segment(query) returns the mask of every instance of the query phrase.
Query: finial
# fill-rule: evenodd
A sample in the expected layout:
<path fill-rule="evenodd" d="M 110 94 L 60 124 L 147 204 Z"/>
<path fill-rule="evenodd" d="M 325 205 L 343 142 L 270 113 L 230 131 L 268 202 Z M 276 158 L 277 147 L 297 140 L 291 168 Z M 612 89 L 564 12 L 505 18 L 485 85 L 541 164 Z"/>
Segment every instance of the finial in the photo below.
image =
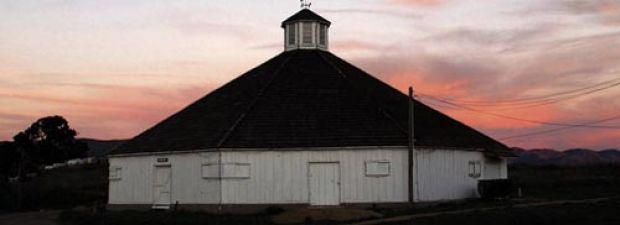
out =
<path fill-rule="evenodd" d="M 310 2 L 306 2 L 306 0 L 300 0 L 301 4 L 301 8 L 303 9 L 304 8 L 310 8 L 312 3 Z"/>

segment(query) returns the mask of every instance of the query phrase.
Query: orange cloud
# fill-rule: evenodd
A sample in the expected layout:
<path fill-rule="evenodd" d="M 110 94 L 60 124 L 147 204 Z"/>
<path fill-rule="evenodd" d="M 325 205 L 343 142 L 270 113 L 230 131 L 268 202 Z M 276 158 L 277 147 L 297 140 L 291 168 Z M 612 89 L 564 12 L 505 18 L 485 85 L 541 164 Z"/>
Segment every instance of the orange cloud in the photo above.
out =
<path fill-rule="evenodd" d="M 51 91 L 30 92 L 24 91 L 0 92 L 0 100 L 10 100 L 14 106 L 0 111 L 0 124 L 4 129 L 0 130 L 0 139 L 9 140 L 18 132 L 24 129 L 38 118 L 50 115 L 63 115 L 78 132 L 80 136 L 107 139 L 127 138 L 132 137 L 187 105 L 196 99 L 208 93 L 211 88 L 189 87 L 164 88 L 160 87 L 118 86 L 78 85 L 82 92 L 71 97 L 71 94 L 55 93 Z M 68 86 L 62 87 L 68 91 Z"/>
<path fill-rule="evenodd" d="M 437 109 L 461 121 L 478 128 L 489 129 L 507 128 L 516 129 L 531 128 L 540 126 L 539 124 L 509 119 L 471 111 L 453 106 L 424 97 L 425 95 L 436 96 L 442 98 L 465 99 L 469 101 L 492 101 L 491 99 L 487 99 L 479 95 L 473 95 L 469 90 L 469 81 L 463 79 L 450 82 L 433 82 L 423 79 L 424 75 L 412 73 L 408 74 L 391 75 L 387 82 L 405 93 L 409 86 L 413 86 L 419 94 L 418 99 L 432 107 Z M 553 121 L 561 117 L 552 107 L 539 107 L 508 111 L 498 111 L 502 106 L 496 107 L 489 107 L 481 110 L 517 118 L 523 118 L 523 115 L 528 115 L 526 118 L 539 121 Z"/>

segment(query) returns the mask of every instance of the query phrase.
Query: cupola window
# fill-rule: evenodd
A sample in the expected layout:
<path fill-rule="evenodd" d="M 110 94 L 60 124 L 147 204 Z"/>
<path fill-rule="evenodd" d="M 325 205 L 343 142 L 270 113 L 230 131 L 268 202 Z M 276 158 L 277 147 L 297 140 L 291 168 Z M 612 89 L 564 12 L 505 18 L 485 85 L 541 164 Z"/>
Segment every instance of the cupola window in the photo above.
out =
<path fill-rule="evenodd" d="M 326 45 L 326 37 L 327 31 L 326 33 L 327 27 L 324 25 L 320 25 L 319 28 L 319 44 L 322 45 Z"/>
<path fill-rule="evenodd" d="M 303 25 L 303 39 L 302 39 L 304 44 L 312 44 L 312 33 L 313 35 L 312 27 L 312 23 L 310 22 L 304 22 Z"/>
<path fill-rule="evenodd" d="M 288 45 L 295 45 L 296 41 L 296 28 L 295 24 L 290 24 L 286 27 L 288 27 Z"/>

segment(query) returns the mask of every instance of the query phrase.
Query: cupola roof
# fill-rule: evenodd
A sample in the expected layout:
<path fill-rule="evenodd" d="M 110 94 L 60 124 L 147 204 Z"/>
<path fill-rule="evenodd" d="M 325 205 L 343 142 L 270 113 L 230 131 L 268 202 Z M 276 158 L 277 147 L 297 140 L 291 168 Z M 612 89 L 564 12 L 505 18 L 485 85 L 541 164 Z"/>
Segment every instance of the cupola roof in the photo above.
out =
<path fill-rule="evenodd" d="M 309 9 L 306 8 L 301 10 L 287 19 L 283 21 L 281 27 L 284 27 L 283 28 L 289 23 L 300 21 L 317 21 L 321 23 L 326 24 L 327 26 L 331 25 L 331 22 L 317 14 Z"/>

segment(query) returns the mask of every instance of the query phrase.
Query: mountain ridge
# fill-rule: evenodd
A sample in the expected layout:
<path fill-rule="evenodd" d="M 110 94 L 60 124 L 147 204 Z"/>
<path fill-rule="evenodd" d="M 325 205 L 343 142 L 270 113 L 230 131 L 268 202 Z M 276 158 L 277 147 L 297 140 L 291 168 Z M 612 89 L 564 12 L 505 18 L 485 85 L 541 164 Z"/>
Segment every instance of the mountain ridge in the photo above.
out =
<path fill-rule="evenodd" d="M 605 149 L 598 151 L 582 148 L 567 149 L 563 151 L 548 148 L 532 149 L 526 149 L 515 147 L 511 149 L 520 157 L 514 158 L 508 158 L 509 165 L 520 166 L 588 166 L 611 165 L 620 165 L 620 150 L 616 149 Z M 122 139 L 116 140 L 100 140 L 92 138 L 79 138 L 78 140 L 83 141 L 89 145 L 89 156 L 99 158 L 106 157 L 109 152 L 127 141 Z"/>
<path fill-rule="evenodd" d="M 563 151 L 559 151 L 554 149 L 531 149 L 527 150 L 516 147 L 512 149 L 519 157 L 509 159 L 509 165 L 524 166 L 590 166 L 613 165 L 620 165 L 620 150 L 616 149 L 607 149 L 599 151 L 581 148 L 568 149 Z"/>

